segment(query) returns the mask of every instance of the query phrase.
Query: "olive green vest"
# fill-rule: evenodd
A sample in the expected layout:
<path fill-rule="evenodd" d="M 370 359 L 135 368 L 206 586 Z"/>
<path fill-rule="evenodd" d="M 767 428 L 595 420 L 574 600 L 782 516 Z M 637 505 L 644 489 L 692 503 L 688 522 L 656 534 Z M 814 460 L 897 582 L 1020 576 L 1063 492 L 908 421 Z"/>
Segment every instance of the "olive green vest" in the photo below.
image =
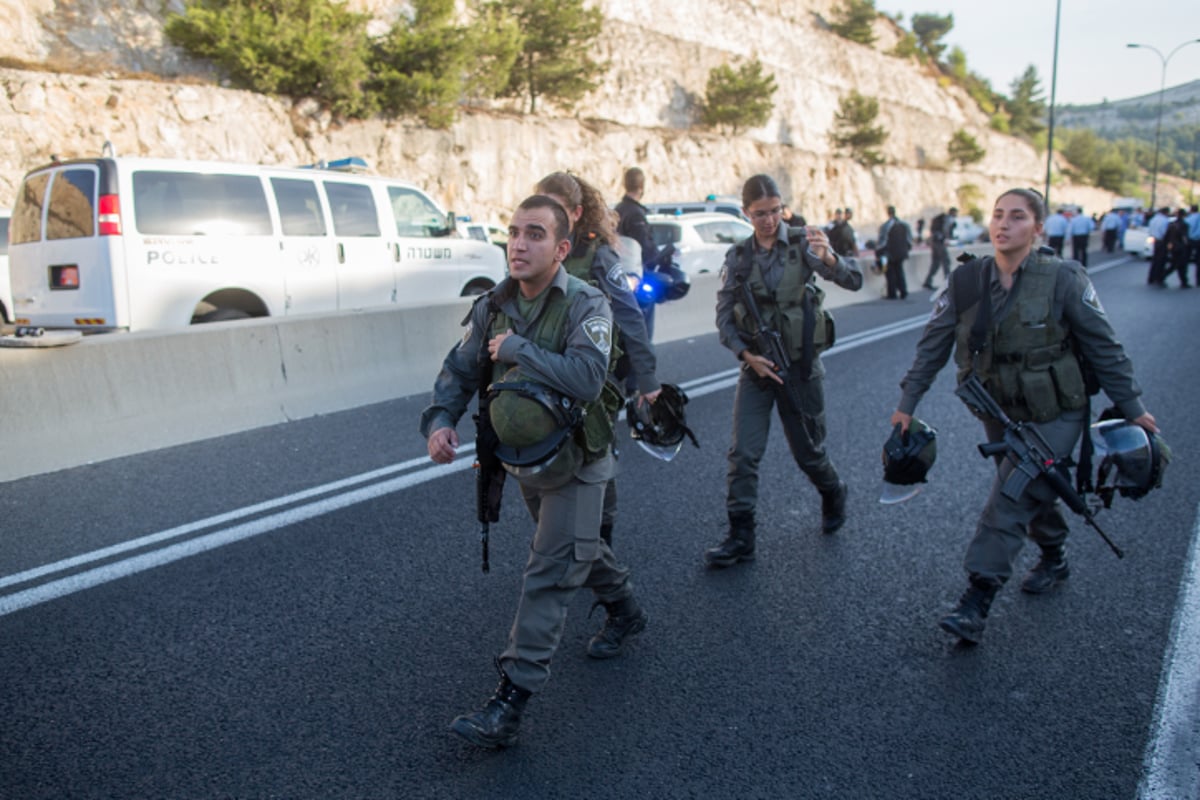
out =
<path fill-rule="evenodd" d="M 584 422 L 576 436 L 576 442 L 583 448 L 586 460 L 591 460 L 606 453 L 614 437 L 614 413 L 623 405 L 623 394 L 607 379 L 598 399 L 584 403 Z M 541 349 L 560 354 L 565 352 L 568 333 L 568 318 L 571 301 L 588 283 L 569 274 L 566 294 L 550 290 L 546 300 L 546 305 L 538 319 L 523 336 Z M 502 311 L 497 311 L 485 342 L 513 327 L 512 320 Z M 494 362 L 492 381 L 499 382 L 508 368 L 504 363 Z M 611 376 L 619 351 L 614 341 L 611 346 L 608 370 Z"/>
<path fill-rule="evenodd" d="M 823 308 L 824 292 L 815 283 L 804 281 L 803 254 L 799 246 L 789 243 L 782 276 L 779 284 L 773 292 L 767 289 L 760 266 L 752 257 L 752 243 L 749 238 L 737 245 L 739 269 L 743 272 L 760 313 L 768 326 L 779 333 L 790 358 L 799 362 L 803 353 L 803 336 L 805 325 L 804 293 L 810 291 L 812 312 L 816 318 L 812 331 L 814 352 L 819 353 L 828 348 L 832 324 Z M 756 329 L 755 322 L 740 299 L 734 306 L 734 319 L 738 328 L 751 339 Z"/>
<path fill-rule="evenodd" d="M 563 261 L 563 266 L 569 275 L 586 282 L 590 282 L 592 266 L 596 252 L 599 246 L 599 238 L 592 238 L 583 254 L 578 256 L 570 256 Z"/>
<path fill-rule="evenodd" d="M 978 364 L 973 364 L 968 342 L 981 302 L 990 302 L 990 287 L 981 287 L 977 302 L 958 312 L 955 357 L 960 382 L 973 370 L 1005 412 L 1014 420 L 1044 422 L 1056 418 L 1066 411 L 1083 409 L 1088 401 L 1080 363 L 1074 351 L 1071 335 L 1053 316 L 1054 292 L 1062 261 L 1051 255 L 1035 253 L 1021 271 L 1008 312 L 1002 321 L 992 323 L 987 346 L 979 355 Z M 978 280 L 979 270 L 967 270 L 959 280 Z"/>

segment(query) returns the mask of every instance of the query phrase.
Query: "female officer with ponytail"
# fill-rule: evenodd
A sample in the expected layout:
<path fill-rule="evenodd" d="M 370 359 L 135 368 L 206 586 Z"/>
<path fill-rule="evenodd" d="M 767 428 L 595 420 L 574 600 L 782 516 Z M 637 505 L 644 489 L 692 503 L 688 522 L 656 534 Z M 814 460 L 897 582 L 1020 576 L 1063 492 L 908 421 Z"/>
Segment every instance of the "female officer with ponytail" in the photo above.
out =
<path fill-rule="evenodd" d="M 1142 405 L 1131 365 L 1081 264 L 1056 257 L 1050 248 L 1035 248 L 1046 216 L 1041 196 L 1032 190 L 1011 189 L 996 200 L 989 228 L 995 254 L 963 265 L 951 274 L 949 288 L 939 297 L 919 343 L 914 363 L 901 383 L 902 396 L 890 422 L 907 430 L 916 406 L 954 350 L 960 382 L 973 373 L 1010 419 L 1033 424 L 1059 458 L 1069 457 L 1086 425 L 1087 390 L 1076 349 L 1095 375 L 1102 389 L 1125 417 L 1151 433 L 1158 431 L 1154 418 Z M 940 621 L 941 628 L 971 643 L 980 641 L 993 597 L 1012 574 L 1014 561 L 1027 536 L 1039 544 L 1042 558 L 1022 583 L 1022 591 L 1037 594 L 1049 591 L 1069 576 L 1064 546 L 1069 531 L 1056 495 L 1043 479 L 1034 480 L 1016 500 L 1002 493 L 1014 465 L 1009 458 L 1000 458 L 991 491 L 964 560 L 970 583 L 955 609 Z M 989 417 L 982 420 L 989 442 L 1002 441 L 1004 427 Z"/>
<path fill-rule="evenodd" d="M 721 273 L 721 286 L 717 293 L 716 322 L 722 344 L 731 350 L 742 364 L 734 401 L 732 441 L 728 458 L 726 507 L 730 526 L 726 539 L 703 554 L 708 567 L 727 567 L 755 557 L 758 466 L 766 448 L 772 408 L 776 407 L 794 460 L 821 494 L 822 531 L 832 534 L 844 524 L 847 489 L 823 448 L 825 432 L 823 381 L 824 368 L 818 356 L 832 337 L 819 303 L 823 294 L 812 281 L 814 274 L 850 290 L 860 290 L 863 278 L 856 261 L 836 255 L 825 232 L 819 227 L 791 228 L 782 222 L 783 203 L 774 179 L 758 174 L 745 182 L 742 193 L 743 209 L 752 222 L 755 233 L 729 249 Z M 782 397 L 781 367 L 754 345 L 755 323 L 747 305 L 743 285 L 747 286 L 764 321 L 779 335 L 793 365 L 787 376 L 801 407 Z"/>
<path fill-rule="evenodd" d="M 643 314 L 626 281 L 625 268 L 616 249 L 619 239 L 614 228 L 611 214 L 599 190 L 577 176 L 561 171 L 548 174 L 537 184 L 536 192 L 556 199 L 563 207 L 571 221 L 572 248 L 563 265 L 568 274 L 597 286 L 609 298 L 614 323 L 619 332 L 618 346 L 626 353 L 621 362 L 626 361 L 642 402 L 651 403 L 660 395 L 661 387 L 656 376 L 656 357 L 648 335 Z M 600 537 L 611 546 L 617 503 L 615 474 L 607 486 Z"/>

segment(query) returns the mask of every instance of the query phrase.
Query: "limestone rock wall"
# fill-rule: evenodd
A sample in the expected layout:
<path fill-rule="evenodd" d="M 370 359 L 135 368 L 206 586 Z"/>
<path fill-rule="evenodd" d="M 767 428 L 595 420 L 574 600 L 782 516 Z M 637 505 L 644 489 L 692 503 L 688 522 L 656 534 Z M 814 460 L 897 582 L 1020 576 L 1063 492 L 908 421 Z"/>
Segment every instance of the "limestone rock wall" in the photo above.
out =
<path fill-rule="evenodd" d="M 882 220 L 888 203 L 912 219 L 957 202 L 956 191 L 965 184 L 977 187 L 983 204 L 1009 185 L 1041 186 L 1045 158 L 1020 140 L 995 134 L 965 92 L 943 85 L 916 63 L 883 55 L 898 34 L 885 18 L 876 23 L 880 42 L 868 48 L 835 37 L 823 24 L 835 0 L 693 0 L 685 4 L 654 0 L 602 0 L 608 23 L 597 55 L 611 63 L 605 81 L 571 113 L 551 108 L 527 117 L 517 101 L 470 109 L 448 131 L 433 131 L 411 123 L 376 120 L 337 125 L 309 103 L 285 101 L 224 88 L 202 79 L 206 70 L 170 46 L 162 36 L 162 20 L 183 3 L 146 0 L 0 0 L 0 55 L 37 63 L 84 63 L 175 77 L 179 80 L 112 78 L 99 68 L 94 75 L 0 69 L 0 172 L 0 205 L 11 205 L 22 173 L 50 159 L 97 155 L 107 139 L 120 154 L 291 164 L 356 155 L 366 158 L 377 172 L 413 180 L 460 214 L 501 220 L 539 177 L 555 169 L 571 169 L 590 179 L 616 201 L 623 167 L 637 163 L 649 174 L 647 200 L 691 199 L 712 193 L 737 194 L 744 178 L 759 171 L 774 174 L 792 203 L 812 220 L 823 221 L 834 206 L 851 205 L 868 233 Z M 774 114 L 764 127 L 730 137 L 692 127 L 711 67 L 751 58 L 760 58 L 779 83 Z M 853 88 L 880 99 L 889 165 L 867 169 L 832 153 L 828 137 L 841 96 Z M 946 144 L 960 127 L 972 132 L 989 153 L 970 170 L 946 170 Z M 1100 210 L 1110 194 L 1089 188 L 1057 187 L 1054 199 Z M 385 20 L 404 14 L 407 4 L 359 0 L 355 5 Z"/>

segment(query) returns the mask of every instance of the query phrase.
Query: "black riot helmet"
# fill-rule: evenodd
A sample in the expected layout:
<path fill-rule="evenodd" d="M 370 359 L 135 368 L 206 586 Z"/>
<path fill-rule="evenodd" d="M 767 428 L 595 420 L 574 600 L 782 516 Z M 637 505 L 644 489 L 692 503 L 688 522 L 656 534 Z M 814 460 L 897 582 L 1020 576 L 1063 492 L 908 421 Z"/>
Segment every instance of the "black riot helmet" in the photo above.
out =
<path fill-rule="evenodd" d="M 662 384 L 660 393 L 653 403 L 639 403 L 639 398 L 635 397 L 628 399 L 626 407 L 626 418 L 630 428 L 631 437 L 650 454 L 664 461 L 671 461 L 678 452 L 686 435 L 695 446 L 700 447 L 693 432 L 687 427 L 684 407 L 688 401 L 686 394 L 675 384 Z"/>
<path fill-rule="evenodd" d="M 880 503 L 893 504 L 907 500 L 919 493 L 921 484 L 926 482 L 926 476 L 937 457 L 936 430 L 921 420 L 913 418 L 906 432 L 898 422 L 881 450 L 885 484 L 880 499 Z"/>
<path fill-rule="evenodd" d="M 1160 435 L 1149 433 L 1140 426 L 1128 421 L 1108 418 L 1091 426 L 1091 438 L 1098 463 L 1096 491 L 1108 507 L 1114 493 L 1136 500 L 1142 498 L 1153 489 L 1161 487 L 1164 471 L 1171 458 L 1171 451 Z"/>

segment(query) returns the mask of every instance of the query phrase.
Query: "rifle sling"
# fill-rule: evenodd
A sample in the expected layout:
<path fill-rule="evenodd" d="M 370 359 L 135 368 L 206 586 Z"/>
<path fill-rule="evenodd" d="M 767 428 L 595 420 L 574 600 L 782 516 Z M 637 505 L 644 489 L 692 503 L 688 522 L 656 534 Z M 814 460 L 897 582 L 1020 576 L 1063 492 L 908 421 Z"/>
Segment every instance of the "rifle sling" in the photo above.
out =
<path fill-rule="evenodd" d="M 801 304 L 804 315 L 802 331 L 801 356 L 798 367 L 800 376 L 806 381 L 812 378 L 812 366 L 815 356 L 814 338 L 816 321 L 814 315 L 812 299 L 806 283 L 803 290 Z M 755 243 L 751 234 L 740 247 L 742 258 L 735 279 L 742 285 L 748 305 L 747 311 L 754 317 L 761 320 L 761 313 L 753 299 L 753 292 L 747 282 L 753 268 L 753 250 Z M 784 260 L 785 268 L 793 259 L 790 252 L 799 250 L 793 244 Z M 802 254 L 798 262 L 802 262 Z"/>

